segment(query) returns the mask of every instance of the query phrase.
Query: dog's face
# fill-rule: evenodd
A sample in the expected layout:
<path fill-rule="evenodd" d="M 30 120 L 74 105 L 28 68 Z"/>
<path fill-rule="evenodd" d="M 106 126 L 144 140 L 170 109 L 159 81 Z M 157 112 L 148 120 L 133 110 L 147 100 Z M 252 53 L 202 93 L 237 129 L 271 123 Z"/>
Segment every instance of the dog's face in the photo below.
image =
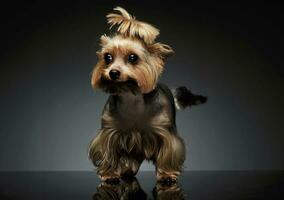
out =
<path fill-rule="evenodd" d="M 155 42 L 155 38 L 159 35 L 159 30 L 147 23 L 137 20 L 121 7 L 113 9 L 121 13 L 119 14 L 111 13 L 107 15 L 108 22 L 111 26 L 118 25 L 118 29 L 117 30 L 118 34 L 112 37 L 109 37 L 105 35 L 101 36 L 100 40 L 101 50 L 97 52 L 98 56 L 98 62 L 93 71 L 92 76 L 92 85 L 95 89 L 99 88 L 107 92 L 118 93 L 125 91 L 148 93 L 154 89 L 163 70 L 166 57 L 174 52 L 168 45 Z"/>
<path fill-rule="evenodd" d="M 148 45 L 139 39 L 132 37 L 126 37 L 119 35 L 117 35 L 111 38 L 104 35 L 101 38 L 101 50 L 97 52 L 98 58 L 99 60 L 92 74 L 92 86 L 95 88 L 99 88 L 105 90 L 106 92 L 117 93 L 128 90 L 144 93 L 148 93 L 154 89 L 159 78 L 164 68 L 164 64 L 165 58 L 173 52 L 170 47 L 164 44 L 156 43 Z"/>

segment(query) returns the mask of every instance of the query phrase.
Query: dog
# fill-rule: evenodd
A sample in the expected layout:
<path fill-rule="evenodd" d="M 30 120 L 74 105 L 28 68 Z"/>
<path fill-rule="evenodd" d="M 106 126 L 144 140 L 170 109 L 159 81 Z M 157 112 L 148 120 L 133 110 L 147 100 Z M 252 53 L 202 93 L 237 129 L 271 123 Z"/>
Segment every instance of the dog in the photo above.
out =
<path fill-rule="evenodd" d="M 171 91 L 166 85 L 159 83 L 159 78 L 163 72 L 166 59 L 174 53 L 171 46 L 154 41 L 159 34 L 159 30 L 150 24 L 138 20 L 124 9 L 120 7 L 113 8 L 118 13 L 111 13 L 107 15 L 107 20 L 110 25 L 110 29 L 116 26 L 117 28 L 113 36 L 101 35 L 100 42 L 101 49 L 97 52 L 98 62 L 92 72 L 91 83 L 94 90 L 99 89 L 110 94 L 108 99 L 103 109 L 101 120 L 101 128 L 94 139 L 91 142 L 89 149 L 89 158 L 97 168 L 97 172 L 102 181 L 117 183 L 120 178 L 132 177 L 136 175 L 141 164 L 145 160 L 152 161 L 156 168 L 156 175 L 158 182 L 165 182 L 174 183 L 182 171 L 185 158 L 185 146 L 183 140 L 178 134 L 175 121 L 176 109 L 180 109 L 204 103 L 208 100 L 206 96 L 192 94 L 190 90 L 185 87 L 179 87 Z"/>

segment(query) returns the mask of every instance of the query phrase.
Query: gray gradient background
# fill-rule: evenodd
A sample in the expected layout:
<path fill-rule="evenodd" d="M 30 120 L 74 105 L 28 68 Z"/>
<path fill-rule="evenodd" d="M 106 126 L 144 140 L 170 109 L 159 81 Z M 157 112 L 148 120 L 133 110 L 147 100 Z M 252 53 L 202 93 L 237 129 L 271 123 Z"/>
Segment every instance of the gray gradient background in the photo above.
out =
<path fill-rule="evenodd" d="M 22 6 L 21 11 L 13 20 L 9 14 L 9 23 L 5 24 L 6 30 L 1 53 L 0 146 L 0 170 L 92 170 L 93 168 L 87 157 L 87 146 L 100 127 L 100 114 L 108 95 L 99 92 L 94 92 L 90 85 L 90 73 L 96 62 L 95 52 L 98 48 L 98 37 L 108 31 L 105 16 L 115 5 L 122 5 L 139 19 L 152 23 L 162 31 L 158 40 L 172 46 L 176 53 L 168 61 L 161 81 L 172 87 L 186 85 L 194 92 L 206 95 L 210 98 L 207 104 L 177 113 L 177 124 L 180 135 L 184 138 L 187 149 L 186 170 L 245 170 L 284 169 L 284 94 L 284 82 L 282 60 L 274 54 L 275 48 L 280 46 L 271 45 L 271 38 L 280 36 L 277 23 L 273 24 L 278 15 L 267 18 L 268 14 L 253 7 L 243 8 L 237 5 L 226 5 L 227 7 L 213 5 L 191 4 L 187 6 L 178 4 L 120 3 L 97 3 L 62 5 L 35 2 Z M 148 163 L 143 163 L 141 170 L 154 170 L 153 166 Z M 272 7 L 271 13 L 280 13 L 277 5 Z M 262 31 L 270 29 L 269 35 Z"/>

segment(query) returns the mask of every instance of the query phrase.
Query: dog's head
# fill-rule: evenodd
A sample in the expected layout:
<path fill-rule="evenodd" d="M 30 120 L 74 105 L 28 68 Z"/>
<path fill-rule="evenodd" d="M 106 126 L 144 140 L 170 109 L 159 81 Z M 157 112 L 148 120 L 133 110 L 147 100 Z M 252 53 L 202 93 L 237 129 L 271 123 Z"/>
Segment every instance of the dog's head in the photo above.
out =
<path fill-rule="evenodd" d="M 147 93 L 151 91 L 155 88 L 159 78 L 164 68 L 165 59 L 174 52 L 173 51 L 170 46 L 160 43 L 154 41 L 159 34 L 159 30 L 147 23 L 143 22 L 137 20 L 121 7 L 114 8 L 119 14 L 112 13 L 107 15 L 108 22 L 111 26 L 118 25 L 117 32 L 114 36 L 110 37 L 105 35 L 101 36 L 100 41 L 101 49 L 97 52 L 98 58 L 98 62 L 92 73 L 92 80 L 91 82 L 94 89 L 102 89 L 107 92 L 116 93 L 129 90 L 136 92 Z"/>

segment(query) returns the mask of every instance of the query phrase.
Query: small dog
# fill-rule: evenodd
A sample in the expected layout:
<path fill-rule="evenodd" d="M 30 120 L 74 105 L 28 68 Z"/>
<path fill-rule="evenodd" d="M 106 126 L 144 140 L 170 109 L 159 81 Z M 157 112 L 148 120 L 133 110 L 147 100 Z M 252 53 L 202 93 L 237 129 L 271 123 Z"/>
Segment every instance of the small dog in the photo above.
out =
<path fill-rule="evenodd" d="M 159 34 L 159 30 L 153 26 L 147 23 L 138 20 L 121 7 L 113 9 L 120 13 L 112 13 L 107 15 L 107 20 L 111 27 L 117 25 L 118 27 L 115 35 L 111 37 L 104 35 L 101 36 L 100 41 L 101 50 L 97 52 L 98 58 L 98 62 L 92 73 L 91 84 L 94 89 L 100 89 L 110 94 L 102 112 L 101 123 L 101 129 L 91 143 L 89 149 L 89 157 L 97 168 L 97 172 L 102 181 L 118 182 L 120 178 L 132 176 L 136 174 L 143 160 L 152 160 L 156 167 L 157 181 L 175 182 L 182 169 L 185 158 L 185 149 L 184 142 L 178 134 L 175 121 L 176 108 L 184 108 L 189 106 L 201 104 L 206 102 L 207 98 L 200 95 L 194 95 L 185 87 L 180 87 L 172 91 L 165 85 L 158 83 L 159 78 L 164 69 L 165 59 L 174 52 L 170 46 L 154 41 Z"/>

